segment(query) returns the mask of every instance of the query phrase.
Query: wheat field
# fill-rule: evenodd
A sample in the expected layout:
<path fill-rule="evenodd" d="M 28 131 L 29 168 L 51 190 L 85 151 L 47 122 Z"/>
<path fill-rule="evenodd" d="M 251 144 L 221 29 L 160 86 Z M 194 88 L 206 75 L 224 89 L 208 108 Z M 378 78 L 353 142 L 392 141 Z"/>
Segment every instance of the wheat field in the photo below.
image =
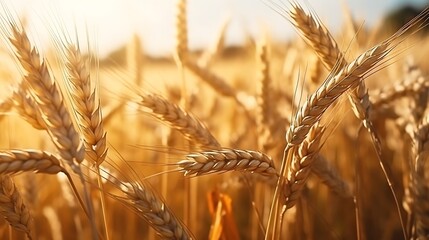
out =
<path fill-rule="evenodd" d="M 429 144 L 429 113 L 426 51 L 429 47 L 425 29 L 429 10 L 424 10 L 398 30 L 390 30 L 386 27 L 365 27 L 346 10 L 342 30 L 333 34 L 313 11 L 293 2 L 265 1 L 267 6 L 285 18 L 285 27 L 295 28 L 297 35 L 287 42 L 276 42 L 268 35 L 248 38 L 243 46 L 225 46 L 228 23 L 223 24 L 212 46 L 196 51 L 189 48 L 186 0 L 178 0 L 174 25 L 176 29 L 175 52 L 163 59 L 145 55 L 140 36 L 135 35 L 124 48 L 103 59 L 83 43 L 89 40 L 58 27 L 61 23 L 51 27 L 52 45 L 49 51 L 42 51 L 28 32 L 25 19 L 3 4 L 0 20 L 2 44 L 0 48 L 1 59 L 0 134 L 0 239 L 105 239 L 223 239 L 429 239 L 429 182 L 426 173 Z"/>

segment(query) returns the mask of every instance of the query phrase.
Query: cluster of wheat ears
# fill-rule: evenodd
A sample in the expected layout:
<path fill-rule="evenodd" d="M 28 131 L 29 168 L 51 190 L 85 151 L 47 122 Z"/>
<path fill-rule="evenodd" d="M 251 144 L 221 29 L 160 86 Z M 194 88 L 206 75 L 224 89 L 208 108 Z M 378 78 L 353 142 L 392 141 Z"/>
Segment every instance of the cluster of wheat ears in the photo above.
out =
<path fill-rule="evenodd" d="M 32 42 L 21 22 L 5 5 L 0 18 L 3 46 L 1 73 L 3 86 L 0 105 L 1 116 L 0 189 L 0 213 L 3 217 L 0 233 L 2 239 L 206 239 L 410 239 L 429 239 L 429 187 L 425 163 L 429 149 L 429 126 L 428 83 L 424 72 L 426 64 L 417 62 L 428 47 L 419 31 L 426 25 L 427 10 L 384 40 L 378 42 L 380 29 L 365 29 L 347 13 L 341 37 L 351 43 L 339 44 L 314 12 L 306 11 L 297 3 L 285 4 L 273 1 L 266 4 L 290 21 L 302 38 L 285 44 L 271 42 L 267 36 L 261 41 L 249 40 L 248 45 L 235 49 L 224 47 L 227 24 L 223 25 L 214 47 L 202 53 L 190 51 L 188 45 L 186 0 L 179 0 L 177 7 L 177 42 L 175 56 L 164 61 L 143 57 L 139 37 L 134 38 L 127 50 L 128 68 L 100 60 L 92 53 L 83 53 L 79 44 L 66 34 L 54 33 L 54 53 L 48 64 L 48 53 L 44 56 Z M 158 80 L 169 77 L 162 91 Z M 410 46 L 420 44 L 419 52 L 413 52 Z"/>

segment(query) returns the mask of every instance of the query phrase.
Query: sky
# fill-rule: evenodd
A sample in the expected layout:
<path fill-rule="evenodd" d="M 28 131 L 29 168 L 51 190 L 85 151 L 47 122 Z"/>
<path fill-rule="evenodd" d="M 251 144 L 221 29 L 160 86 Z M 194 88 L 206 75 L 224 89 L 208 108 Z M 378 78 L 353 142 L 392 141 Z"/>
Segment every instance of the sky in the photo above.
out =
<path fill-rule="evenodd" d="M 52 39 L 52 29 L 60 29 L 70 33 L 76 33 L 80 37 L 88 35 L 93 48 L 95 47 L 102 57 L 126 43 L 135 33 L 140 36 L 145 52 L 154 55 L 167 55 L 172 53 L 174 48 L 175 24 L 175 11 L 177 0 L 20 0 L 10 1 L 0 0 L 20 16 L 24 16 L 31 36 L 41 45 L 50 45 L 48 39 Z M 279 14 L 269 7 L 270 0 L 188 0 L 188 16 L 189 44 L 191 48 L 209 47 L 214 40 L 223 22 L 229 19 L 229 25 L 227 33 L 227 43 L 238 44 L 243 41 L 246 33 L 250 33 L 254 36 L 259 37 L 267 30 L 272 38 L 280 40 L 289 38 L 295 34 L 292 26 Z M 318 14 L 318 15 L 330 29 L 338 28 L 342 20 L 342 9 L 346 4 L 351 10 L 353 15 L 359 20 L 370 26 L 376 23 L 385 12 L 404 4 L 423 5 L 428 0 L 295 0 Z M 287 0 L 273 0 L 274 2 L 287 4 Z"/>

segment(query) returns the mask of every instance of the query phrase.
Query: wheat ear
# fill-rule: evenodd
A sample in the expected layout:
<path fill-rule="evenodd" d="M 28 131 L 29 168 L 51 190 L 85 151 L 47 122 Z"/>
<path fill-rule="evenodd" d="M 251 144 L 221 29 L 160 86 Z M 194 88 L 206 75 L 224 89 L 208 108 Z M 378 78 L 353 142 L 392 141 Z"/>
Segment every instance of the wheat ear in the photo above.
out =
<path fill-rule="evenodd" d="M 294 25 L 301 35 L 306 41 L 314 50 L 326 67 L 330 70 L 334 67 L 337 62 L 339 63 L 338 69 L 344 66 L 346 62 L 343 55 L 334 39 L 327 28 L 315 17 L 311 14 L 306 13 L 302 7 L 298 3 L 294 3 L 291 10 L 289 14 L 292 24 Z"/>
<path fill-rule="evenodd" d="M 205 82 L 208 84 L 215 90 L 223 96 L 232 97 L 238 101 L 236 98 L 237 98 L 237 93 L 235 89 L 228 84 L 225 80 L 220 77 L 209 71 L 205 68 L 192 61 L 188 61 L 184 63 L 188 69 L 203 80 Z"/>
<path fill-rule="evenodd" d="M 421 72 L 419 69 L 416 69 L 417 73 L 416 75 L 412 76 L 405 77 L 402 81 L 395 83 L 393 85 L 371 91 L 371 100 L 373 103 L 374 109 L 376 110 L 383 106 L 383 105 L 388 104 L 405 96 L 411 96 L 427 90 L 429 87 L 429 82 L 425 76 Z"/>
<path fill-rule="evenodd" d="M 389 42 L 385 42 L 375 46 L 357 57 L 356 59 L 338 71 L 335 76 L 331 76 L 313 93 L 309 97 L 305 103 L 300 107 L 287 132 L 286 137 L 289 148 L 300 144 L 306 137 L 310 129 L 315 123 L 319 121 L 322 115 L 333 102 L 349 89 L 357 86 L 364 76 L 380 63 L 390 51 Z"/>
<path fill-rule="evenodd" d="M 81 169 L 80 163 L 84 160 L 85 150 L 80 140 L 80 136 L 74 127 L 73 121 L 67 109 L 63 100 L 63 96 L 55 81 L 51 77 L 45 60 L 41 58 L 36 48 L 32 47 L 25 31 L 12 21 L 9 24 L 11 28 L 11 32 L 9 40 L 15 49 L 15 54 L 19 62 L 26 72 L 24 78 L 35 100 L 43 118 L 44 122 L 53 142 L 59 151 L 61 156 L 79 176 L 82 183 L 85 200 L 86 205 L 81 205 L 90 220 L 93 240 L 97 238 L 97 231 L 95 221 L 93 217 L 93 209 Z M 81 200 L 78 192 L 76 192 L 77 197 Z"/>
<path fill-rule="evenodd" d="M 371 108 L 371 104 L 367 90 L 362 79 L 359 79 L 358 83 L 349 98 L 353 110 L 356 116 L 361 120 L 364 127 L 366 128 L 370 135 L 376 151 L 379 162 L 390 188 L 398 210 L 398 212 L 402 227 L 404 228 L 398 200 L 396 194 L 382 158 L 381 142 L 369 117 Z M 321 35 L 325 34 L 325 37 L 330 39 L 329 41 L 325 41 L 328 45 L 322 46 L 331 49 L 329 50 L 337 53 L 335 54 L 329 54 L 329 56 L 336 55 L 338 56 L 334 62 L 332 58 L 323 58 L 325 65 L 335 73 L 336 71 L 335 66 L 339 66 L 338 70 L 343 66 L 347 67 L 347 63 L 343 55 L 339 50 L 335 42 L 327 30 L 320 21 L 317 21 L 311 13 L 307 15 L 299 5 L 295 3 L 293 11 L 297 14 L 295 19 L 306 19 L 310 24 L 306 26 L 309 28 L 314 27 L 312 31 L 319 31 L 320 36 Z M 388 44 L 398 38 L 408 30 L 412 26 L 425 18 L 419 15 L 402 28 L 389 39 L 383 42 L 381 45 Z M 303 34 L 313 46 L 318 54 L 323 56 L 324 52 L 318 52 L 318 48 L 313 45 L 321 44 L 323 43 L 317 41 L 318 37 L 313 40 L 310 36 L 312 35 L 305 35 L 305 30 L 301 30 Z M 306 29 L 303 25 L 302 29 Z M 404 238 L 406 234 L 404 230 Z M 300 24 L 297 24 L 299 29 Z"/>
<path fill-rule="evenodd" d="M 276 92 L 272 86 L 273 80 L 270 73 L 271 66 L 270 65 L 270 52 L 266 37 L 257 44 L 257 49 L 256 54 L 259 67 L 259 73 L 256 91 L 257 111 L 257 127 L 259 136 L 258 137 L 258 146 L 265 151 L 279 145 L 278 144 L 278 139 L 283 138 L 283 134 L 279 130 L 278 126 L 288 126 L 290 122 L 279 114 L 273 103 L 277 101 L 282 93 Z"/>
<path fill-rule="evenodd" d="M 182 63 L 187 61 L 188 53 L 188 40 L 187 19 L 187 1 L 185 0 L 178 0 L 177 4 L 176 23 L 176 53 L 178 58 Z"/>
<path fill-rule="evenodd" d="M 76 117 L 78 125 L 83 137 L 86 153 L 86 157 L 97 165 L 100 165 L 104 160 L 107 154 L 106 139 L 106 133 L 103 126 L 102 114 L 100 106 L 100 99 L 97 97 L 96 88 L 91 86 L 89 59 L 81 55 L 79 48 L 73 44 L 69 44 L 65 50 L 65 57 L 67 73 L 67 85 L 71 99 L 72 104 L 76 113 Z"/>
<path fill-rule="evenodd" d="M 224 96 L 233 98 L 236 103 L 243 108 L 246 112 L 245 113 L 249 115 L 249 119 L 254 119 L 249 114 L 249 110 L 253 110 L 256 101 L 253 97 L 242 91 L 237 91 L 231 86 L 227 82 L 227 81 L 218 75 L 204 67 L 190 60 L 184 62 L 186 68 L 190 70 L 194 74 L 213 88 L 215 91 Z"/>
<path fill-rule="evenodd" d="M 292 5 L 292 11 L 290 12 L 290 16 L 295 27 L 299 30 L 301 34 L 313 48 L 328 70 L 332 71 L 336 71 L 347 65 L 344 55 L 340 50 L 336 42 L 325 26 L 312 14 L 307 14 L 298 3 Z M 349 99 L 356 117 L 361 120 L 364 126 L 372 136 L 376 145 L 377 149 L 380 149 L 380 142 L 378 137 L 375 132 L 375 130 L 370 121 L 369 116 L 371 105 L 366 87 L 364 81 L 360 81 L 356 88 L 349 95 Z"/>
<path fill-rule="evenodd" d="M 178 162 L 179 169 L 183 172 L 185 176 L 192 175 L 196 176 L 214 173 L 219 173 L 229 171 L 237 171 L 250 172 L 267 176 L 271 176 L 277 179 L 278 174 L 270 157 L 260 152 L 249 150 L 226 149 L 215 151 L 209 151 L 193 153 L 186 156 L 187 159 Z"/>
<path fill-rule="evenodd" d="M 270 64 L 268 54 L 268 47 L 266 41 L 262 41 L 258 46 L 258 61 L 260 66 L 260 70 L 259 85 L 257 89 L 257 93 L 258 97 L 257 99 L 259 110 L 259 115 L 261 115 L 261 119 L 258 122 L 261 124 L 268 125 L 269 121 L 269 116 L 271 116 L 271 108 L 272 110 L 271 101 L 271 97 L 270 93 L 272 80 L 270 76 Z"/>
<path fill-rule="evenodd" d="M 284 193 L 284 205 L 286 205 L 286 209 L 293 207 L 296 203 L 304 186 L 307 181 L 312 168 L 314 162 L 317 158 L 320 147 L 321 138 L 322 138 L 325 128 L 318 125 L 320 124 L 315 124 L 310 130 L 307 137 L 296 150 L 294 153 L 293 159 L 290 166 L 285 185 L 283 187 Z"/>
<path fill-rule="evenodd" d="M 165 204 L 155 193 L 151 188 L 135 182 L 133 183 L 118 183 L 116 179 L 112 182 L 117 185 L 126 195 L 127 199 L 123 200 L 130 205 L 139 215 L 143 217 L 162 239 L 172 239 L 183 240 L 194 239 L 188 230 L 176 217 L 168 208 Z"/>
<path fill-rule="evenodd" d="M 290 201 L 289 206 L 294 204 L 295 198 L 288 199 L 292 192 L 300 192 L 294 191 L 290 187 L 291 182 L 289 182 L 283 177 L 287 176 L 288 170 L 293 158 L 293 153 L 298 145 L 299 146 L 307 136 L 310 130 L 315 124 L 319 122 L 323 114 L 333 102 L 341 96 L 345 91 L 358 85 L 364 75 L 371 71 L 391 50 L 389 47 L 389 41 L 387 41 L 375 46 L 362 54 L 349 64 L 344 67 L 338 72 L 334 76 L 330 76 L 316 91 L 310 95 L 306 102 L 299 108 L 286 133 L 286 138 L 287 144 L 285 148 L 280 170 L 280 176 L 273 199 L 270 216 L 267 228 L 267 236 L 275 236 L 279 230 L 281 199 L 281 190 L 284 186 L 283 194 L 286 198 L 286 202 Z"/>
<path fill-rule="evenodd" d="M 272 86 L 273 80 L 270 73 L 270 54 L 269 47 L 267 43 L 267 39 L 266 37 L 258 43 L 257 46 L 256 56 L 259 68 L 259 74 L 256 87 L 257 115 L 256 120 L 257 118 L 258 142 L 259 148 L 265 151 L 279 145 L 277 139 L 283 138 L 281 131 L 278 131 L 278 126 L 289 126 L 289 120 L 282 118 L 276 109 L 273 103 L 277 101 L 279 97 L 279 93 L 272 92 L 276 90 Z"/>
<path fill-rule="evenodd" d="M 312 171 L 321 181 L 324 184 L 333 192 L 342 197 L 347 198 L 351 198 L 353 195 L 349 185 L 346 181 L 342 179 L 338 172 L 323 156 L 319 154 L 313 164 Z"/>
<path fill-rule="evenodd" d="M 26 81 L 23 81 L 13 90 L 12 99 L 13 104 L 19 115 L 31 125 L 35 128 L 41 130 L 46 130 L 46 127 L 39 108 L 38 108 L 37 104 L 34 99 L 30 94 L 27 89 L 25 85 Z"/>
<path fill-rule="evenodd" d="M 219 149 L 220 145 L 204 125 L 204 124 L 191 114 L 183 110 L 178 106 L 172 103 L 158 95 L 150 94 L 144 94 L 140 95 L 141 99 L 138 103 L 145 107 L 151 109 L 154 115 L 158 118 L 168 123 L 171 127 L 176 129 L 180 131 L 186 138 L 201 147 L 207 149 Z"/>
<path fill-rule="evenodd" d="M 270 76 L 270 65 L 268 55 L 268 47 L 265 40 L 258 44 L 257 53 L 257 58 L 260 70 L 260 75 L 258 80 L 257 91 L 257 112 L 258 110 L 257 119 L 257 127 L 259 136 L 258 139 L 258 145 L 261 149 L 267 143 L 270 136 L 271 125 L 273 116 L 272 103 L 272 94 L 271 84 L 272 80 Z"/>
<path fill-rule="evenodd" d="M 36 150 L 10 150 L 6 151 L 0 151 L 0 174 L 4 174 L 22 172 L 34 171 L 39 173 L 56 174 L 63 171 L 64 169 L 61 165 L 60 160 L 52 154 L 48 152 L 44 151 Z"/>
<path fill-rule="evenodd" d="M 33 239 L 32 232 L 32 220 L 31 215 L 15 185 L 11 177 L 7 175 L 0 175 L 0 213 L 13 228 L 20 231 L 25 232 L 27 236 L 30 240 Z"/>
<path fill-rule="evenodd" d="M 428 200 L 429 194 L 429 186 L 426 179 L 427 179 L 425 172 L 425 163 L 429 154 L 429 149 L 428 145 L 429 141 L 429 116 L 427 111 L 426 114 L 418 125 L 414 127 L 414 131 L 412 134 L 413 148 L 411 149 L 412 157 L 410 165 L 409 182 L 406 191 L 406 208 L 411 216 L 414 216 L 413 232 L 412 236 L 414 236 L 418 239 L 425 239 L 429 234 L 429 216 L 428 218 L 429 206 Z"/>
<path fill-rule="evenodd" d="M 40 56 L 36 48 L 32 47 L 25 31 L 21 29 L 13 23 L 10 23 L 12 33 L 9 39 L 15 50 L 15 54 L 25 71 L 25 80 L 28 85 L 41 112 L 46 126 L 51 136 L 54 143 L 58 149 L 62 157 L 71 164 L 80 163 L 84 157 L 84 150 L 80 141 L 79 135 L 74 128 L 73 123 L 63 101 L 63 97 L 56 84 L 51 77 L 45 61 Z"/>

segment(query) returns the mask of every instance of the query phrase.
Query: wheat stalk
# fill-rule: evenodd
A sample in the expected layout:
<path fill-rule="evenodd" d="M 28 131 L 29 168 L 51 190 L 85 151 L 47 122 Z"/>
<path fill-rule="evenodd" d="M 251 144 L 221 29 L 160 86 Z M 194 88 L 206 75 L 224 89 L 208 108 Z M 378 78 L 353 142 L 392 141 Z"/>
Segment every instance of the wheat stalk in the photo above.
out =
<path fill-rule="evenodd" d="M 195 175 L 195 176 L 215 173 L 219 173 L 229 171 L 237 171 L 250 172 L 272 177 L 277 178 L 278 174 L 270 157 L 260 152 L 250 150 L 228 149 L 223 149 L 216 151 L 209 151 L 193 153 L 186 156 L 186 160 L 179 161 L 177 164 L 179 167 L 180 171 L 184 172 L 184 176 Z"/>
<path fill-rule="evenodd" d="M 79 47 L 71 43 L 65 43 L 64 49 L 65 73 L 67 81 L 65 85 L 67 86 L 71 102 L 80 132 L 82 136 L 85 148 L 86 158 L 94 163 L 98 176 L 98 187 L 103 190 L 99 169 L 100 164 L 105 160 L 107 154 L 106 139 L 106 133 L 104 129 L 99 97 L 97 95 L 97 88 L 91 86 L 90 65 L 90 58 L 82 56 Z M 106 238 L 108 240 L 109 236 L 106 224 L 105 207 L 105 202 L 104 193 L 100 190 L 100 196 L 102 208 L 103 226 Z M 85 195 L 88 206 L 92 213 L 92 203 L 89 196 Z M 96 229 L 95 221 L 91 219 L 93 225 L 93 229 Z M 86 185 L 83 190 L 86 192 Z"/>

